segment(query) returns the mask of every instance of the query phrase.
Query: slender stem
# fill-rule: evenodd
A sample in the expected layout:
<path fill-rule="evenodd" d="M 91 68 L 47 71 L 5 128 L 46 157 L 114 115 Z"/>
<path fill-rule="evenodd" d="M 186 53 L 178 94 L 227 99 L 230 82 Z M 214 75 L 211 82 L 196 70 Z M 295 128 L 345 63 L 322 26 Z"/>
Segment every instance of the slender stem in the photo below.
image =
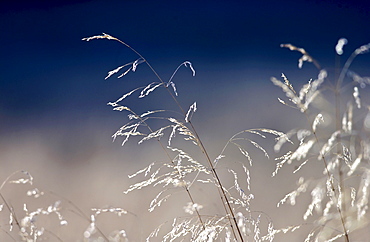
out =
<path fill-rule="evenodd" d="M 48 193 L 59 198 L 64 200 L 77 210 L 77 212 L 70 210 L 72 212 L 81 217 L 87 221 L 91 223 L 91 220 L 78 206 L 68 199 L 52 191 L 49 191 Z M 99 226 L 95 225 L 95 228 L 105 240 L 109 241 L 109 240 L 104 233 L 100 230 Z"/>
<path fill-rule="evenodd" d="M 341 84 L 347 71 L 349 67 L 356 55 L 354 51 L 345 64 L 338 78 L 337 84 L 335 90 L 334 89 L 335 95 L 335 100 L 336 114 L 335 112 L 336 120 L 336 130 L 341 130 L 340 105 L 340 90 Z M 335 197 L 339 200 L 339 195 L 332 179 L 331 180 L 331 175 L 328 168 L 328 164 L 324 154 L 320 154 L 324 164 L 326 173 L 327 174 L 331 189 L 333 192 Z M 345 223 L 345 219 L 344 215 L 345 207 L 343 211 L 340 206 L 336 206 L 338 212 L 340 216 L 342 226 L 345 237 L 345 242 L 349 242 L 349 235 Z M 343 174 L 341 170 L 341 164 L 340 162 L 338 167 L 339 177 L 339 185 L 342 190 L 343 184 Z M 313 133 L 317 142 L 319 141 L 315 130 Z M 309 120 L 307 112 L 305 110 L 305 114 L 308 122 Z M 341 151 L 339 145 L 337 152 L 339 155 Z M 314 61 L 315 66 L 320 70 L 319 65 L 315 65 L 316 61 Z M 339 65 L 339 60 L 337 57 L 336 64 Z M 340 138 L 339 139 L 339 143 L 341 143 Z"/>
<path fill-rule="evenodd" d="M 338 78 L 337 85 L 337 90 L 339 91 L 345 76 L 347 73 L 350 66 L 354 59 L 358 54 L 355 52 L 353 52 L 346 62 Z"/>
<path fill-rule="evenodd" d="M 234 223 L 241 241 L 244 241 L 242 234 L 237 224 L 236 218 L 233 210 L 230 204 L 230 202 L 225 192 L 220 179 L 210 158 L 208 153 L 199 136 L 194 126 L 189 119 L 189 123 L 191 127 L 203 154 L 204 154 L 209 165 L 212 171 L 213 176 L 216 180 L 222 200 L 226 200 L 223 204 L 225 211 L 231 215 L 233 222 L 230 223 L 235 239 L 236 237 L 235 232 L 233 227 L 233 223 Z M 129 45 L 122 41 L 116 38 L 113 38 L 127 47 L 135 53 L 141 58 L 142 58 L 161 83 L 162 83 L 176 104 L 179 108 L 184 117 L 186 114 L 184 110 L 180 104 L 177 99 L 159 75 L 146 59 L 142 55 Z M 199 218 L 202 223 L 204 230 L 205 227 L 197 210 L 196 210 Z M 186 190 L 188 193 L 190 195 L 188 188 L 186 186 Z M 191 196 L 190 197 L 192 202 L 194 202 Z M 230 219 L 230 216 L 227 217 Z"/>
<path fill-rule="evenodd" d="M 218 175 L 210 157 L 203 144 L 191 121 L 189 121 L 190 124 L 197 139 L 203 153 L 205 155 L 209 165 L 212 171 L 213 175 L 216 180 L 219 187 L 219 193 L 220 191 L 222 196 L 221 196 L 225 201 L 224 206 L 226 211 L 230 210 L 229 211 L 232 219 L 234 223 L 241 241 L 244 241 L 243 238 L 242 234 L 236 220 L 235 214 L 232 208 L 229 200 L 222 185 L 221 180 Z M 232 223 L 230 223 L 233 232 L 235 237 L 235 232 L 233 228 Z M 225 205 L 226 206 L 228 207 L 226 209 Z M 230 219 L 229 215 L 228 218 Z"/>
<path fill-rule="evenodd" d="M 335 90 L 335 100 L 336 106 L 335 110 L 336 114 L 336 130 L 341 130 L 341 84 L 344 78 L 344 76 L 348 69 L 350 64 L 355 56 L 352 54 L 350 58 L 351 60 L 346 62 L 344 67 L 341 72 L 338 78 L 337 84 Z M 347 232 L 346 225 L 345 213 L 346 209 L 346 204 L 343 204 L 343 209 L 339 206 L 337 206 L 338 211 L 340 214 L 341 221 L 343 228 L 345 236 L 345 242 L 349 242 L 349 236 Z M 338 168 L 339 184 L 340 189 L 343 191 L 344 186 L 342 166 L 342 162 L 339 162 Z M 340 146 L 337 146 L 337 155 L 341 154 L 342 150 L 341 150 Z M 339 144 L 341 144 L 341 136 L 339 136 L 338 141 Z M 332 189 L 334 189 L 334 185 L 332 181 L 331 183 Z M 336 195 L 339 200 L 339 195 L 340 194 Z M 345 197 L 342 199 L 345 200 Z"/>
<path fill-rule="evenodd" d="M 5 199 L 1 193 L 0 192 L 0 196 L 9 211 L 12 215 L 16 224 L 19 229 L 20 231 L 21 229 L 21 227 L 14 211 L 13 207 L 11 207 L 7 201 Z"/>
<path fill-rule="evenodd" d="M 165 84 L 161 77 L 159 75 L 146 59 L 137 51 L 129 45 L 119 39 L 115 38 L 114 37 L 115 40 L 124 45 L 127 47 L 141 58 L 147 65 L 155 75 L 162 84 Z M 164 85 L 164 86 L 178 106 L 183 114 L 185 113 L 183 109 L 173 94 L 168 89 L 167 85 Z M 172 164 L 174 164 L 174 162 L 167 151 L 162 143 L 159 139 L 157 139 L 162 149 Z M 184 187 L 190 199 L 192 204 L 194 205 L 195 203 L 194 199 L 190 192 L 189 188 L 185 181 L 184 182 L 185 186 Z M 202 219 L 198 209 L 199 208 L 195 207 L 195 211 L 200 222 L 201 223 L 204 230 L 206 229 L 205 225 Z M 140 119 L 140 121 L 146 125 L 150 132 L 154 132 L 151 128 L 140 116 L 135 113 L 133 113 L 134 115 Z M 180 178 L 181 178 L 181 172 L 182 171 L 178 170 Z"/>
<path fill-rule="evenodd" d="M 333 181 L 331 178 L 330 172 L 328 168 L 328 164 L 324 154 L 320 154 L 321 157 L 323 161 L 326 173 L 328 177 L 328 180 L 330 184 L 330 187 L 333 192 L 335 197 L 339 199 L 339 194 L 337 193 L 337 189 L 335 189 L 335 186 Z M 341 210 L 340 206 L 336 206 L 337 208 L 337 210 L 340 216 L 342 226 L 344 231 L 345 237 L 345 241 L 348 242 L 349 242 L 349 237 L 345 224 L 345 217 L 344 219 L 342 208 Z M 313 131 L 314 136 L 316 140 L 316 142 L 318 142 L 318 138 L 316 132 L 317 131 Z M 306 113 L 306 117 L 308 121 L 308 117 Z"/>
<path fill-rule="evenodd" d="M 194 205 L 195 203 L 193 196 L 190 191 L 189 188 L 190 187 L 182 177 L 180 168 L 177 168 L 177 171 L 179 175 L 179 177 L 184 185 L 184 188 L 186 191 L 192 204 Z M 159 139 L 156 139 L 157 141 L 160 145 L 162 149 L 165 153 L 170 162 L 175 166 L 173 167 L 177 167 L 167 150 L 163 144 Z M 130 110 L 134 116 L 138 118 L 142 124 L 143 123 L 152 134 L 153 130 L 146 121 L 142 119 L 142 117 L 134 112 L 135 111 Z M 194 207 L 195 211 L 200 222 L 204 230 L 206 229 L 205 225 L 202 219 L 198 209 L 195 205 Z"/>

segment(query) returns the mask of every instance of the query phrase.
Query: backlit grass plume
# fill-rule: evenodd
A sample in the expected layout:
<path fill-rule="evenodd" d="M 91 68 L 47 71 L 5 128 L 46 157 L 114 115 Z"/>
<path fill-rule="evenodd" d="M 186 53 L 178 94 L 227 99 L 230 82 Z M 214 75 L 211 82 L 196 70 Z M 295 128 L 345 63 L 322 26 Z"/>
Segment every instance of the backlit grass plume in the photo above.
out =
<path fill-rule="evenodd" d="M 129 142 L 136 141 L 144 153 L 145 143 L 152 142 L 158 146 L 144 165 L 128 176 L 130 183 L 122 188 L 123 195 L 127 200 L 121 202 L 137 205 L 129 197 L 135 192 L 147 205 L 144 210 L 138 202 L 141 215 L 137 215 L 119 206 L 89 207 L 87 214 L 73 202 L 57 194 L 35 186 L 33 178 L 27 171 L 18 171 L 5 178 L 0 187 L 0 238 L 9 241 L 67 241 L 71 240 L 96 241 L 195 241 L 199 242 L 230 241 L 291 241 L 290 237 L 300 233 L 299 241 L 366 241 L 369 235 L 370 157 L 370 111 L 368 90 L 370 83 L 370 77 L 364 77 L 353 71 L 351 65 L 357 56 L 370 52 L 370 43 L 354 50 L 343 66 L 339 66 L 347 40 L 342 37 L 335 47 L 338 67 L 334 73 L 323 67 L 304 49 L 291 44 L 282 44 L 281 47 L 302 54 L 298 61 L 298 68 L 303 68 L 304 64 L 313 64 L 319 71 L 300 88 L 289 77 L 289 72 L 270 79 L 282 95 L 277 101 L 301 115 L 304 121 L 293 122 L 288 115 L 285 120 L 291 127 L 287 130 L 281 131 L 263 127 L 245 128 L 228 138 L 216 137 L 225 144 L 216 152 L 206 148 L 196 126 L 197 111 L 203 104 L 195 101 L 184 103 L 179 101 L 179 92 L 175 83 L 176 74 L 184 69 L 189 72 L 189 76 L 196 76 L 196 69 L 190 61 L 180 63 L 168 79 L 162 78 L 144 56 L 126 43 L 108 33 L 82 39 L 86 41 L 105 39 L 117 42 L 136 55 L 132 60 L 108 71 L 105 80 L 113 77 L 122 78 L 144 66 L 150 70 L 149 80 L 130 90 L 125 90 L 113 101 L 107 102 L 110 108 L 125 115 L 123 123 L 112 135 L 113 140 L 127 146 Z M 268 188 L 264 200 L 274 205 L 273 212 L 286 208 L 290 208 L 289 219 L 297 214 L 301 222 L 291 222 L 287 217 L 273 217 L 262 210 L 253 210 L 257 196 L 270 185 L 260 172 L 264 172 L 273 179 L 297 185 L 294 189 L 283 192 L 277 200 Z M 269 170 L 257 171 L 258 163 L 273 156 L 272 148 L 275 152 L 274 163 Z M 154 93 L 160 93 L 163 106 L 157 102 L 150 103 Z M 144 112 L 137 105 L 136 99 L 143 100 L 146 108 Z M 23 189 L 15 202 L 11 195 L 18 189 Z M 104 216 L 114 216 L 115 222 L 104 223 Z M 262 141 L 274 139 L 272 147 L 267 147 Z M 302 213 L 295 213 L 297 204 L 304 208 Z M 71 224 L 80 224 L 77 233 Z M 109 179 L 106 185 L 114 186 Z M 291 169 L 293 174 L 287 174 L 287 169 Z M 286 188 L 281 186 L 274 193 Z M 263 184 L 256 184 L 256 178 Z M 131 226 L 135 231 L 125 229 Z"/>
<path fill-rule="evenodd" d="M 129 177 L 144 175 L 144 180 L 129 187 L 124 193 L 149 187 L 160 187 L 160 191 L 150 204 L 149 211 L 151 212 L 158 207 L 171 198 L 178 189 L 182 190 L 188 195 L 188 201 L 184 201 L 185 212 L 192 216 L 186 218 L 175 216 L 171 230 L 163 236 L 163 241 L 172 240 L 183 237 L 197 241 L 209 241 L 219 239 L 245 241 L 253 236 L 256 241 L 260 240 L 259 222 L 261 214 L 254 218 L 249 207 L 249 201 L 254 197 L 250 191 L 244 191 L 239 184 L 238 175 L 234 170 L 229 170 L 229 174 L 235 179 L 234 185 L 230 188 L 224 186 L 223 178 L 216 167 L 225 156 L 224 151 L 231 144 L 235 145 L 246 158 L 251 167 L 252 159 L 247 150 L 241 142 L 245 141 L 261 151 L 268 156 L 264 148 L 248 136 L 259 136 L 265 138 L 265 134 L 275 135 L 279 139 L 288 139 L 284 133 L 265 128 L 245 130 L 237 134 L 230 139 L 221 153 L 216 158 L 212 158 L 203 144 L 191 120 L 193 115 L 197 110 L 197 102 L 192 103 L 186 111 L 177 99 L 176 87 L 173 78 L 181 66 L 188 67 L 194 76 L 196 72 L 191 62 L 186 61 L 179 65 L 168 81 L 161 78 L 150 64 L 140 53 L 124 42 L 107 34 L 82 39 L 88 41 L 95 39 L 105 39 L 114 40 L 124 45 L 137 54 L 138 59 L 115 69 L 109 72 L 107 78 L 120 72 L 122 68 L 126 68 L 119 77 L 126 75 L 130 71 L 135 71 L 138 64 L 145 63 L 153 73 L 157 80 L 142 87 L 131 90 L 115 101 L 107 103 L 115 110 L 128 112 L 128 121 L 113 135 L 113 139 L 123 136 L 123 146 L 131 137 L 140 136 L 138 144 L 152 139 L 156 139 L 168 160 L 161 162 L 150 162 L 150 165 Z M 137 114 L 132 108 L 122 104 L 125 98 L 138 92 L 138 98 L 144 98 L 159 88 L 165 88 L 170 98 L 176 105 L 179 110 L 166 110 L 160 109 Z M 218 206 L 222 208 L 224 215 L 210 215 L 200 212 L 203 205 L 197 202 L 198 197 L 192 194 L 192 186 L 202 186 L 210 183 L 219 197 Z M 175 138 L 192 143 L 193 147 L 187 147 L 188 151 L 173 144 Z M 241 164 L 248 183 L 250 182 L 249 171 L 245 164 Z M 154 121 L 162 120 L 162 125 L 158 128 L 154 129 L 150 123 Z M 195 158 L 191 153 L 196 153 L 195 149 L 203 153 L 202 157 Z M 147 238 L 158 236 L 159 228 Z M 173 116 L 166 116 L 168 112 Z"/>
<path fill-rule="evenodd" d="M 300 90 L 296 91 L 286 76 L 282 74 L 282 80 L 271 78 L 272 82 L 282 89 L 288 99 L 287 101 L 279 100 L 283 104 L 300 110 L 306 118 L 307 124 L 301 127 L 296 127 L 287 133 L 290 138 L 295 134 L 299 145 L 281 157 L 272 176 L 276 176 L 279 170 L 286 164 L 294 164 L 296 168 L 293 173 L 299 173 L 309 163 L 322 163 L 322 177 L 313 179 L 301 177 L 298 183 L 298 188 L 287 195 L 278 203 L 278 207 L 285 203 L 296 204 L 296 199 L 301 193 L 310 192 L 312 199 L 303 215 L 304 221 L 313 221 L 314 226 L 305 241 L 335 241 L 342 237 L 346 241 L 351 241 L 351 235 L 368 225 L 368 218 L 367 214 L 368 206 L 370 170 L 369 162 L 370 154 L 370 119 L 369 106 L 362 103 L 360 96 L 360 91 L 366 94 L 366 87 L 369 83 L 369 78 L 360 76 L 349 70 L 350 65 L 356 56 L 368 52 L 370 48 L 369 44 L 356 49 L 345 63 L 339 75 L 332 77 L 302 48 L 298 48 L 290 44 L 281 45 L 294 51 L 298 51 L 304 55 L 299 60 L 299 65 L 301 69 L 303 61 L 313 62 L 319 70 L 318 76 L 303 86 Z M 338 42 L 336 49 L 338 57 L 343 54 L 343 47 L 348 41 L 342 38 Z M 324 103 L 329 103 L 331 97 L 336 103 L 329 108 L 325 108 Z M 275 147 L 276 152 L 280 150 L 283 143 L 279 141 Z M 317 173 L 311 175 L 317 178 Z"/>

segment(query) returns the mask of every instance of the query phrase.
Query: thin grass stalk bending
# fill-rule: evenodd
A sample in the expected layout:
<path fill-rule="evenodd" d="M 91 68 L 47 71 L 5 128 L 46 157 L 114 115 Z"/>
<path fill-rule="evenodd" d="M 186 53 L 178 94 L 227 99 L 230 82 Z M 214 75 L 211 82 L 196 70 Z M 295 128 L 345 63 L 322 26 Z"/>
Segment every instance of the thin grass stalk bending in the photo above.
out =
<path fill-rule="evenodd" d="M 191 120 L 187 120 L 196 138 L 196 140 L 202 152 L 205 156 L 214 177 L 217 183 L 218 190 L 220 194 L 221 200 L 226 200 L 221 204 L 223 204 L 226 214 L 230 214 L 230 216 L 227 216 L 230 221 L 230 225 L 235 238 L 237 238 L 234 228 L 233 224 L 234 224 L 241 241 L 244 241 L 242 234 L 238 226 L 234 212 L 230 204 L 230 202 L 223 188 L 222 183 L 218 175 L 206 149 L 201 140 Z M 177 99 L 173 93 L 171 92 L 166 84 L 155 70 L 147 60 L 137 51 L 132 47 L 119 39 L 106 34 L 102 36 L 96 36 L 82 39 L 88 41 L 92 39 L 99 39 L 104 38 L 112 40 L 115 40 L 129 48 L 132 51 L 139 56 L 141 60 L 147 64 L 147 65 L 157 78 L 160 82 L 164 86 L 171 97 L 180 110 L 184 117 L 186 116 L 186 113 Z M 202 224 L 205 230 L 205 226 L 197 209 L 196 210 L 199 219 Z M 195 205 L 193 198 L 191 197 L 189 189 L 186 187 L 185 189 L 189 195 L 191 200 Z M 168 154 L 162 143 L 161 145 L 162 149 Z M 150 127 L 144 122 L 148 128 Z M 151 132 L 153 131 L 149 129 Z M 173 162 L 171 158 L 171 162 Z"/>
<path fill-rule="evenodd" d="M 108 40 L 109 39 L 115 40 L 124 45 L 127 47 L 141 58 L 155 75 L 162 84 L 165 84 L 161 77 L 159 75 L 146 59 L 137 51 L 129 45 L 117 38 L 104 34 Z M 189 197 L 190 200 L 193 205 L 196 204 L 193 197 L 190 192 L 189 188 L 186 182 L 183 179 L 184 188 Z M 164 86 L 170 95 L 180 109 L 183 114 L 185 113 L 183 109 L 179 103 L 176 98 L 169 89 L 167 85 L 164 85 Z M 175 165 L 173 160 L 170 156 L 162 142 L 158 139 L 156 139 L 159 144 L 172 164 Z M 153 131 L 147 122 L 146 122 L 141 117 L 131 110 L 129 111 L 133 113 L 134 117 L 135 116 L 148 128 L 150 132 L 154 132 Z M 199 212 L 198 208 L 195 206 L 195 211 L 200 222 L 205 231 L 206 227 L 203 221 Z M 180 174 L 180 172 L 178 169 L 178 173 Z"/>

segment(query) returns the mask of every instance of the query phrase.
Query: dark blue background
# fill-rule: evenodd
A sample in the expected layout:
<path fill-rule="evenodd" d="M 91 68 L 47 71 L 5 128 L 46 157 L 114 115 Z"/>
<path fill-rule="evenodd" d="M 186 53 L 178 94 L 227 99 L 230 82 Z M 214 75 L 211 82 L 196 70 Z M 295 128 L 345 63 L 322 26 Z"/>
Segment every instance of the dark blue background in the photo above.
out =
<path fill-rule="evenodd" d="M 197 77 L 191 78 L 190 72 L 182 70 L 176 82 L 182 96 L 197 100 L 220 90 L 228 91 L 228 87 L 242 83 L 270 86 L 269 76 L 279 76 L 281 72 L 297 69 L 297 60 L 300 55 L 278 47 L 282 43 L 291 43 L 304 48 L 320 61 L 323 66 L 333 66 L 335 56 L 334 47 L 339 37 L 346 37 L 350 42 L 345 48 L 346 57 L 357 47 L 370 42 L 368 27 L 370 22 L 369 7 L 362 1 L 226 1 L 117 1 L 88 0 L 82 1 L 3 1 L 0 8 L 0 26 L 1 30 L 0 49 L 1 54 L 0 109 L 2 131 L 14 132 L 24 128 L 33 129 L 51 122 L 57 127 L 81 123 L 101 118 L 103 123 L 110 120 L 111 110 L 105 104 L 137 86 L 145 85 L 155 79 L 144 66 L 140 66 L 138 73 L 132 73 L 123 79 L 103 81 L 106 73 L 120 65 L 136 59 L 135 55 L 122 45 L 104 40 L 85 42 L 81 38 L 100 34 L 104 32 L 117 37 L 131 45 L 144 55 L 164 79 L 169 78 L 174 70 L 182 61 L 191 60 L 197 71 Z M 368 75 L 369 57 L 361 57 L 353 66 Z M 304 73 L 315 69 L 306 63 L 300 81 L 304 82 L 308 80 Z M 219 99 L 210 100 L 215 103 Z"/>

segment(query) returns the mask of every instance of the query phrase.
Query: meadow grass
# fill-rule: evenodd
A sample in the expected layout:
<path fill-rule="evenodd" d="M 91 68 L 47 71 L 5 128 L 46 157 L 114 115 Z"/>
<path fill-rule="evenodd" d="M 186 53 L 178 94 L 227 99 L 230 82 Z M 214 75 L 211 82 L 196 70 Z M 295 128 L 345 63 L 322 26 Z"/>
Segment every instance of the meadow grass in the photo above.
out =
<path fill-rule="evenodd" d="M 12 241 L 63 240 L 64 228 L 56 232 L 50 225 L 66 227 L 71 223 L 67 218 L 71 215 L 86 224 L 85 229 L 76 239 L 90 241 L 263 241 L 284 240 L 286 234 L 304 229 L 309 231 L 300 241 L 358 241 L 368 224 L 368 205 L 370 174 L 369 164 L 370 152 L 370 109 L 360 97 L 370 83 L 370 78 L 361 76 L 349 69 L 356 56 L 367 53 L 370 48 L 370 44 L 362 46 L 355 50 L 338 73 L 332 76 L 305 49 L 284 43 L 280 47 L 299 52 L 303 56 L 297 61 L 300 69 L 306 61 L 318 68 L 318 74 L 300 89 L 296 89 L 285 73 L 279 78 L 271 77 L 272 83 L 281 89 L 286 97 L 277 99 L 282 104 L 302 114 L 306 121 L 284 132 L 264 127 L 242 130 L 229 138 L 219 153 L 213 156 L 206 148 L 192 119 L 197 113 L 197 103 L 186 104 L 186 108 L 180 103 L 174 79 L 180 68 L 188 68 L 191 75 L 196 75 L 196 71 L 191 62 L 185 61 L 176 68 L 169 80 L 164 80 L 141 54 L 125 42 L 108 34 L 87 37 L 82 40 L 106 39 L 118 42 L 137 55 L 136 59 L 108 72 L 107 79 L 117 74 L 119 79 L 131 72 L 136 72 L 139 65 L 145 64 L 157 80 L 129 91 L 115 101 L 107 103 L 114 111 L 125 112 L 128 120 L 113 134 L 113 140 L 120 140 L 123 146 L 133 139 L 140 144 L 152 141 L 156 142 L 162 157 L 150 162 L 128 178 L 136 181 L 122 192 L 125 194 L 155 192 L 147 207 L 149 214 L 155 214 L 159 207 L 164 207 L 171 211 L 172 221 L 152 218 L 155 229 L 144 237 L 136 236 L 123 225 L 104 233 L 98 222 L 103 214 L 110 214 L 120 217 L 136 215 L 120 207 L 93 208 L 88 215 L 71 201 L 52 192 L 42 191 L 32 186 L 33 177 L 26 171 L 15 172 L 5 179 L 0 189 L 2 201 L 1 213 L 9 218 L 0 229 Z M 294 166 L 291 183 L 297 183 L 297 188 L 287 194 L 281 194 L 281 199 L 275 202 L 278 209 L 289 204 L 294 207 L 302 193 L 310 193 L 311 201 L 303 201 L 307 206 L 299 224 L 291 224 L 288 220 L 285 227 L 275 228 L 274 221 L 280 219 L 270 217 L 267 213 L 253 209 L 252 202 L 256 197 L 251 185 L 255 158 L 276 160 L 276 167 L 270 174 L 275 179 L 291 179 L 286 176 L 280 178 L 280 173 L 288 166 Z M 8 202 L 2 189 L 11 184 L 29 184 L 26 194 L 31 198 L 48 197 L 49 204 L 30 211 L 25 200 L 22 211 Z M 161 90 L 168 96 L 168 102 L 173 102 L 177 110 L 157 109 L 139 112 L 125 104 L 126 99 L 136 96 L 141 99 Z M 260 145 L 264 139 L 274 139 L 275 158 L 271 158 L 270 148 Z M 347 39 L 340 39 L 336 47 L 338 58 L 342 55 Z M 311 165 L 320 167 L 321 172 L 313 171 L 303 171 Z M 235 151 L 245 159 L 233 160 Z M 302 174 L 296 182 L 293 175 Z M 140 227 L 139 220 L 132 218 L 135 223 Z M 260 154 L 256 154 L 249 150 L 258 150 Z M 46 223 L 39 217 L 47 217 Z"/>

